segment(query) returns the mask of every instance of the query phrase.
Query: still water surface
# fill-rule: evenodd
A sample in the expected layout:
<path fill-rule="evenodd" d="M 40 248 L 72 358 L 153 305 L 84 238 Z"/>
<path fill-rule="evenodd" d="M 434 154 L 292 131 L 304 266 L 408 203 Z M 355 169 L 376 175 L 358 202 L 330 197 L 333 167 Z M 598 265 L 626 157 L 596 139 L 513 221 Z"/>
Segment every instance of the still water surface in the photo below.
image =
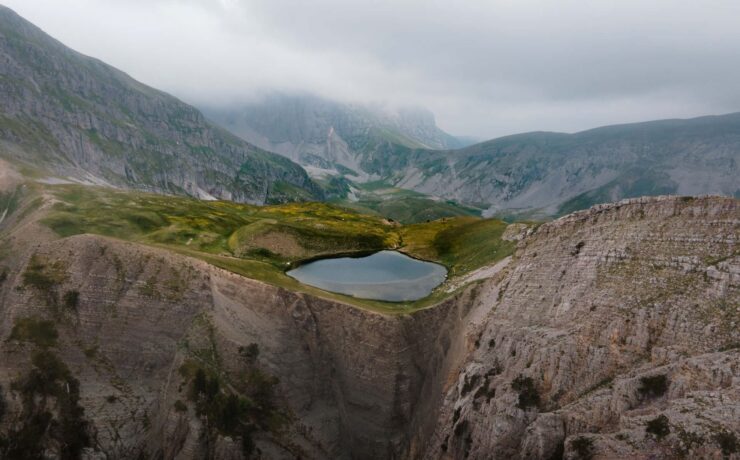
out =
<path fill-rule="evenodd" d="M 303 283 L 329 291 L 345 294 L 360 298 L 390 301 L 411 301 L 423 298 L 430 294 L 434 288 L 443 282 L 446 276 L 446 268 L 434 263 L 417 260 L 395 251 L 381 251 L 365 257 L 348 257 L 317 260 L 300 266 L 287 272 L 288 275 Z"/>

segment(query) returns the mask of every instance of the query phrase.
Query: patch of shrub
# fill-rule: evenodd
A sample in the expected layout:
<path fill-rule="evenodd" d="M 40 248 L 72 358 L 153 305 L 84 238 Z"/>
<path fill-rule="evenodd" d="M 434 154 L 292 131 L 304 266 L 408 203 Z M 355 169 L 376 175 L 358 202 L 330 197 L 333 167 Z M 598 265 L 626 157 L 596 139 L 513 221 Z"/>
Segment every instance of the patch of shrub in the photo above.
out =
<path fill-rule="evenodd" d="M 495 388 L 491 389 L 487 384 L 483 385 L 481 385 L 481 387 L 475 392 L 474 399 L 478 399 L 486 396 L 486 400 L 489 401 L 494 397 L 495 397 Z"/>
<path fill-rule="evenodd" d="M 238 351 L 240 355 L 247 363 L 251 364 L 255 363 L 259 355 L 259 347 L 257 343 L 252 343 L 247 346 L 240 346 Z"/>
<path fill-rule="evenodd" d="M 463 386 L 461 390 L 461 396 L 465 396 L 467 394 L 475 388 L 480 380 L 480 376 L 476 374 L 471 375 L 473 376 L 465 376 Z"/>
<path fill-rule="evenodd" d="M 68 459 L 79 459 L 84 449 L 93 445 L 88 423 L 84 417 L 84 410 L 79 404 L 79 381 L 73 377 L 65 364 L 53 353 L 45 348 L 34 352 L 32 356 L 32 368 L 27 375 L 21 377 L 12 383 L 11 389 L 20 395 L 23 407 L 23 419 L 19 426 L 12 428 L 8 434 L 7 441 L 1 449 L 0 458 L 44 458 L 44 450 L 55 449 L 55 458 Z"/>
<path fill-rule="evenodd" d="M 284 420 L 275 403 L 275 388 L 279 379 L 268 375 L 255 368 L 246 373 L 246 378 L 237 386 L 244 389 L 243 395 L 236 394 L 220 382 L 219 376 L 214 373 L 210 373 L 198 366 L 194 372 L 185 369 L 189 366 L 183 365 L 181 372 L 192 376 L 189 397 L 195 404 L 196 413 L 206 424 L 207 430 L 214 430 L 220 434 L 241 438 L 242 447 L 245 457 L 249 458 L 255 446 L 251 436 L 256 431 L 275 431 Z"/>
<path fill-rule="evenodd" d="M 178 399 L 174 403 L 174 409 L 178 412 L 187 412 L 188 409 L 186 404 L 182 401 Z"/>
<path fill-rule="evenodd" d="M 7 279 L 8 278 L 8 274 L 7 269 L 3 269 L 2 273 L 1 271 L 0 274 L 0 284 L 4 283 Z"/>
<path fill-rule="evenodd" d="M 538 407 L 540 403 L 540 396 L 531 377 L 519 376 L 513 380 L 511 385 L 513 389 L 519 393 L 519 395 L 517 407 L 523 410 L 532 407 Z"/>
<path fill-rule="evenodd" d="M 266 248 L 258 247 L 247 251 L 247 255 L 258 258 L 266 258 L 270 259 L 279 257 L 279 255 L 273 252 Z"/>
<path fill-rule="evenodd" d="M 729 456 L 740 451 L 740 443 L 735 433 L 728 431 L 722 431 L 714 435 L 715 441 L 719 444 L 722 451 L 724 455 Z"/>
<path fill-rule="evenodd" d="M 68 308 L 76 310 L 78 306 L 79 302 L 79 291 L 75 290 L 71 290 L 64 293 L 63 299 L 63 305 Z"/>
<path fill-rule="evenodd" d="M 581 251 L 584 246 L 585 246 L 585 242 L 581 241 L 579 241 L 571 251 L 571 255 L 573 256 L 577 256 Z"/>
<path fill-rule="evenodd" d="M 503 370 L 501 365 L 498 360 L 499 359 L 495 359 L 493 364 L 491 368 L 486 372 L 485 377 L 487 379 L 500 374 Z"/>
<path fill-rule="evenodd" d="M 57 286 L 64 281 L 65 277 L 62 266 L 59 262 L 48 265 L 41 260 L 37 255 L 33 255 L 27 267 L 22 276 L 24 286 L 33 288 L 41 294 L 49 306 L 56 306 L 58 302 Z"/>
<path fill-rule="evenodd" d="M 549 456 L 547 460 L 563 460 L 564 456 L 565 445 L 563 440 L 561 440 L 555 447 L 555 448 L 550 456 Z"/>
<path fill-rule="evenodd" d="M 98 345 L 91 345 L 93 346 L 85 347 L 83 350 L 84 355 L 89 359 L 94 359 L 97 355 L 99 349 Z"/>
<path fill-rule="evenodd" d="M 593 458 L 593 441 L 589 438 L 582 436 L 573 439 L 570 443 L 571 448 L 575 453 L 577 457 L 576 458 L 580 460 L 589 460 Z"/>
<path fill-rule="evenodd" d="M 58 334 L 54 322 L 49 320 L 45 320 L 32 316 L 33 317 L 17 318 L 11 332 L 10 339 L 19 341 L 32 343 L 44 348 L 55 346 L 58 338 Z"/>
<path fill-rule="evenodd" d="M 662 374 L 657 376 L 642 377 L 640 380 L 640 386 L 638 389 L 639 393 L 644 397 L 658 397 L 664 395 L 668 389 L 669 383 L 667 376 Z"/>
<path fill-rule="evenodd" d="M 660 415 L 660 416 L 648 421 L 646 425 L 646 432 L 653 435 L 658 439 L 662 439 L 670 433 L 670 427 L 668 418 L 664 415 Z"/>

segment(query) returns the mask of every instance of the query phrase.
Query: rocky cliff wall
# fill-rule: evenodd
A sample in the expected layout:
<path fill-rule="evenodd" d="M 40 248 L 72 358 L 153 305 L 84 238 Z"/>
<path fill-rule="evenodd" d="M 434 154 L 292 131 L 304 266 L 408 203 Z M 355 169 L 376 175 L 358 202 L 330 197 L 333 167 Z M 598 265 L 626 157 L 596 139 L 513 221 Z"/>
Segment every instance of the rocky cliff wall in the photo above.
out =
<path fill-rule="evenodd" d="M 522 242 L 509 268 L 491 278 L 470 286 L 438 305 L 409 315 L 384 315 L 254 281 L 163 250 L 89 235 L 58 239 L 33 222 L 14 227 L 0 250 L 0 348 L 0 383 L 7 409 L 0 423 L 0 434 L 23 422 L 25 403 L 18 386 L 39 349 L 52 350 L 79 382 L 79 401 L 95 442 L 82 453 L 88 457 L 243 458 L 237 436 L 208 436 L 208 423 L 188 398 L 192 382 L 187 366 L 202 366 L 223 377 L 225 391 L 239 391 L 238 381 L 249 369 L 241 352 L 252 343 L 259 345 L 258 370 L 279 379 L 275 400 L 291 421 L 279 429 L 255 431 L 254 439 L 261 458 L 672 458 L 681 455 L 719 458 L 740 432 L 740 337 L 737 326 L 740 312 L 739 207 L 737 200 L 718 198 L 659 198 L 635 200 L 578 213 L 541 226 Z M 57 338 L 21 332 L 36 329 L 28 318 L 53 322 Z M 77 292 L 75 306 L 67 305 L 69 292 Z M 51 440 L 44 445 L 52 453 L 57 446 Z"/>
<path fill-rule="evenodd" d="M 541 226 L 520 248 L 516 263 L 501 284 L 501 292 L 481 326 L 477 349 L 471 354 L 456 383 L 448 392 L 433 436 L 424 458 L 675 458 L 682 456 L 712 458 L 733 454 L 740 421 L 740 246 L 740 208 L 737 200 L 714 198 L 668 198 L 635 199 L 593 208 Z"/>

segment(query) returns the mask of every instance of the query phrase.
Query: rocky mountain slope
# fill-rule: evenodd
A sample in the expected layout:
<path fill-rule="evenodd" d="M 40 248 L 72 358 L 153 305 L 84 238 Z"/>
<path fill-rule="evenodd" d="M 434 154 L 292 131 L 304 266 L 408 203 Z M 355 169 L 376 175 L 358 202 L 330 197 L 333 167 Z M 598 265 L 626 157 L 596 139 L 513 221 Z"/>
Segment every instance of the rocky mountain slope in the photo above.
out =
<path fill-rule="evenodd" d="M 399 186 L 460 201 L 490 206 L 490 212 L 526 212 L 544 215 L 557 215 L 588 207 L 594 204 L 647 195 L 675 194 L 690 195 L 705 194 L 740 195 L 740 113 L 721 116 L 705 117 L 687 120 L 670 120 L 605 127 L 574 134 L 546 133 L 531 133 L 505 137 L 454 151 L 443 152 L 410 150 L 379 162 L 373 171 Z"/>
<path fill-rule="evenodd" d="M 414 123 L 405 123 L 402 115 L 394 122 L 374 117 L 372 112 L 310 97 L 272 96 L 259 103 L 233 111 L 213 110 L 207 113 L 216 121 L 248 140 L 308 166 L 329 169 L 356 181 L 383 180 L 391 185 L 487 209 L 489 214 L 515 214 L 538 217 L 554 216 L 625 198 L 649 195 L 676 194 L 688 195 L 705 194 L 740 195 L 740 113 L 686 120 L 668 120 L 604 127 L 573 134 L 538 132 L 509 136 L 461 148 L 435 127 L 431 116 L 410 118 Z"/>
<path fill-rule="evenodd" d="M 596 207 L 544 225 L 524 241 L 506 278 L 486 285 L 490 308 L 480 320 L 467 362 L 448 389 L 433 435 L 423 456 L 427 458 L 736 458 L 740 455 L 740 328 L 740 214 L 737 200 L 714 198 L 644 198 Z"/>
<path fill-rule="evenodd" d="M 221 125 L 245 139 L 265 149 L 279 153 L 303 165 L 363 177 L 372 172 L 367 170 L 366 161 L 379 152 L 391 153 L 396 145 L 412 148 L 449 149 L 465 146 L 465 142 L 446 133 L 436 126 L 433 114 L 423 109 L 386 110 L 375 107 L 341 103 L 316 96 L 274 93 L 251 103 L 232 108 L 213 108 L 204 110 L 207 115 Z"/>
<path fill-rule="evenodd" d="M 268 153 L 207 122 L 198 110 L 166 94 L 145 86 L 104 63 L 72 51 L 8 9 L 0 5 L 0 155 L 45 174 L 81 181 L 206 198 L 220 198 L 253 203 L 275 202 L 304 198 L 320 198 L 322 193 L 301 167 L 278 155 Z"/>
<path fill-rule="evenodd" d="M 27 194 L 1 224 L 0 277 L 0 408 L 0 452 L 67 452 L 71 458 L 246 458 L 618 458 L 737 457 L 740 413 L 740 201 L 729 198 L 647 198 L 594 208 L 541 226 L 524 234 L 518 226 L 509 233 L 522 241 L 507 267 L 464 287 L 436 305 L 410 314 L 377 313 L 318 294 L 302 294 L 250 279 L 162 249 L 89 234 L 60 238 L 43 223 L 54 202 Z M 6 178 L 7 186 L 19 190 L 16 176 Z"/>

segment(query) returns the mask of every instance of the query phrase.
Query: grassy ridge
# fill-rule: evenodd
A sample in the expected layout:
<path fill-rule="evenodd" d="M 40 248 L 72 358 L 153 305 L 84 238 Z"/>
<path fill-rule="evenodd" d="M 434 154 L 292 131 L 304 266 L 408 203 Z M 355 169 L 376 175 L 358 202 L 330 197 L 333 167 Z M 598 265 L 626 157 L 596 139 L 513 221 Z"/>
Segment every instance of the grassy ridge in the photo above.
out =
<path fill-rule="evenodd" d="M 290 289 L 336 298 L 363 307 L 384 311 L 405 311 L 426 306 L 438 296 L 411 303 L 401 304 L 361 300 L 324 292 L 301 284 L 284 274 L 284 270 L 297 261 L 315 257 L 343 253 L 389 249 L 398 249 L 415 257 L 435 261 L 446 265 L 454 277 L 507 256 L 513 251 L 513 243 L 500 240 L 506 224 L 496 220 L 486 220 L 470 216 L 447 218 L 430 222 L 403 226 L 380 217 L 325 203 L 303 203 L 261 207 L 220 201 L 202 201 L 186 198 L 72 185 L 47 187 L 60 200 L 42 221 L 61 236 L 91 233 L 158 246 L 201 259 L 227 270 Z"/>

